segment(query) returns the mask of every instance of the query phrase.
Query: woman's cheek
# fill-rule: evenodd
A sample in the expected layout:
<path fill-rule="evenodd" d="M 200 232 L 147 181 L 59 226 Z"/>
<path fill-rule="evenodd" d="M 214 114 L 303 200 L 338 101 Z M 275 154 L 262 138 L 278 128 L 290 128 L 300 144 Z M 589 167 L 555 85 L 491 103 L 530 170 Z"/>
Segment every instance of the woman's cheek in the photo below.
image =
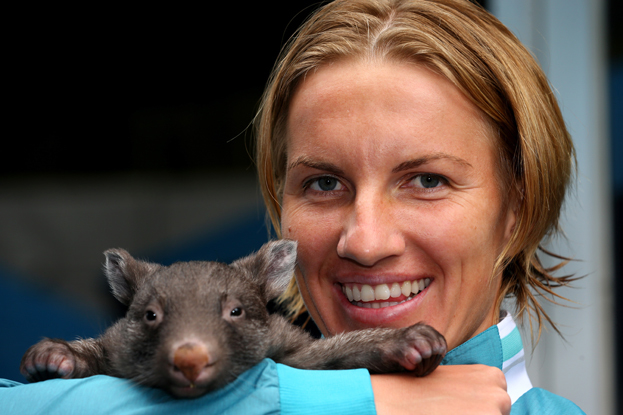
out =
<path fill-rule="evenodd" d="M 295 235 L 296 235 L 298 226 L 295 224 L 293 219 L 297 217 L 297 213 L 300 209 L 296 204 L 292 202 L 286 193 L 283 200 L 281 223 L 281 229 L 282 237 L 296 240 Z"/>
<path fill-rule="evenodd" d="M 282 233 L 284 237 L 288 237 L 299 241 L 300 243 L 304 241 L 310 241 L 319 242 L 315 239 L 324 239 L 340 230 L 335 227 L 339 223 L 338 214 L 332 209 L 320 209 L 311 205 L 303 203 L 288 203 L 284 200 L 282 220 Z M 324 238 L 317 238 L 320 236 Z"/>

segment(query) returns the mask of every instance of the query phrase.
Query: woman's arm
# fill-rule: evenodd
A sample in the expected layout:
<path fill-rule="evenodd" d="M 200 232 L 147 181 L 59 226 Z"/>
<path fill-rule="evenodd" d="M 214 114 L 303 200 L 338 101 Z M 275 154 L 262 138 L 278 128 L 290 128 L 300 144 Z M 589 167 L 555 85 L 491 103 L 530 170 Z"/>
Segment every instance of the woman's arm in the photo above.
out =
<path fill-rule="evenodd" d="M 440 366 L 430 375 L 419 378 L 409 374 L 369 375 L 366 370 L 319 371 L 301 370 L 277 364 L 282 414 L 310 415 L 329 412 L 344 414 L 375 414 L 381 415 L 392 414 L 497 414 L 510 414 L 511 400 L 506 391 L 506 380 L 501 370 L 483 365 L 464 365 Z"/>
<path fill-rule="evenodd" d="M 423 378 L 417 378 L 407 374 L 391 375 L 372 375 L 371 380 L 378 415 L 395 414 L 480 414 L 510 414 L 511 400 L 506 391 L 506 380 L 501 370 L 493 367 L 482 365 L 454 365 L 452 366 L 440 366 L 431 374 Z"/>
<path fill-rule="evenodd" d="M 139 414 L 194 413 L 198 412 L 233 414 L 316 414 L 320 413 L 365 414 L 378 414 L 463 413 L 494 414 L 509 414 L 510 400 L 505 391 L 505 381 L 501 371 L 480 365 L 439 367 L 429 377 L 417 378 L 410 375 L 370 375 L 363 369 L 336 371 L 299 370 L 265 360 L 224 388 L 197 399 L 175 399 L 162 390 L 138 386 L 127 380 L 104 376 L 67 380 L 60 379 L 25 385 L 0 381 L 0 414 L 64 414 L 70 412 L 97 413 L 130 413 Z"/>

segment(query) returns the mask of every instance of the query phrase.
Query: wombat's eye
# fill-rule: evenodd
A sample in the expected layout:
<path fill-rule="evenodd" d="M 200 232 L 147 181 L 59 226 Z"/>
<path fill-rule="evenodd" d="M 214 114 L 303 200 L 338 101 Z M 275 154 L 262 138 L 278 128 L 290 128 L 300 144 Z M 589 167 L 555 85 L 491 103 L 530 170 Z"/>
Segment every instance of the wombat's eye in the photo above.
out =
<path fill-rule="evenodd" d="M 142 321 L 150 327 L 154 328 L 158 326 L 162 321 L 165 315 L 164 311 L 161 306 L 156 303 L 153 303 L 144 308 L 142 319 Z"/>
<path fill-rule="evenodd" d="M 238 307 L 231 309 L 230 315 L 233 317 L 238 317 L 242 315 L 243 313 L 243 312 L 242 308 Z"/>
<path fill-rule="evenodd" d="M 148 321 L 154 321 L 157 319 L 157 315 L 154 311 L 150 310 L 147 310 L 145 314 L 145 319 Z"/>

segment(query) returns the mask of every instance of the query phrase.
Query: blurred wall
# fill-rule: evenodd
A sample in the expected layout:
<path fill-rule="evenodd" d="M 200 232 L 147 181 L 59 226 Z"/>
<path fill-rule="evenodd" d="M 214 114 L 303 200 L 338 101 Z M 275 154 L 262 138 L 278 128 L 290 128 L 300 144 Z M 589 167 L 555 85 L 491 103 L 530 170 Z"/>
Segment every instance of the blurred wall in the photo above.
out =
<path fill-rule="evenodd" d="M 101 275 L 104 249 L 122 247 L 134 254 L 154 256 L 159 252 L 168 250 L 204 235 L 215 234 L 250 218 L 262 221 L 264 211 L 254 175 L 223 173 L 209 175 L 193 175 L 178 177 L 159 176 L 92 178 L 88 179 L 68 178 L 61 180 L 30 180 L 3 186 L 0 191 L 0 262 L 6 268 L 19 271 L 23 278 L 74 298 L 79 302 L 102 308 L 101 288 L 106 285 Z"/>

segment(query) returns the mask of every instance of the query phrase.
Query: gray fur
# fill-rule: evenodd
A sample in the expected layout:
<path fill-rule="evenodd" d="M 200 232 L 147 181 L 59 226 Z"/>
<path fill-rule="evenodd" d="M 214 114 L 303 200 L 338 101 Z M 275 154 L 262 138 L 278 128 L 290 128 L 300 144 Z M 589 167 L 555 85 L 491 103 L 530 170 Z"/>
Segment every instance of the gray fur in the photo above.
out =
<path fill-rule="evenodd" d="M 446 350 L 446 343 L 442 336 L 429 326 L 419 324 L 402 329 L 370 329 L 340 334 L 327 339 L 315 340 L 281 316 L 268 313 L 266 304 L 284 291 L 293 273 L 296 261 L 296 243 L 288 240 L 268 242 L 257 253 L 236 261 L 230 265 L 214 262 L 181 262 L 167 267 L 136 260 L 125 251 L 120 249 L 106 251 L 105 272 L 115 297 L 129 306 L 126 316 L 115 323 L 100 338 L 72 341 L 45 339 L 30 348 L 22 358 L 21 371 L 29 381 L 38 381 L 56 377 L 75 378 L 104 374 L 131 379 L 141 384 L 162 388 L 179 397 L 195 397 L 223 386 L 266 357 L 291 366 L 306 369 L 343 369 L 363 367 L 374 373 L 410 370 L 416 375 L 426 375 L 438 365 Z"/>

